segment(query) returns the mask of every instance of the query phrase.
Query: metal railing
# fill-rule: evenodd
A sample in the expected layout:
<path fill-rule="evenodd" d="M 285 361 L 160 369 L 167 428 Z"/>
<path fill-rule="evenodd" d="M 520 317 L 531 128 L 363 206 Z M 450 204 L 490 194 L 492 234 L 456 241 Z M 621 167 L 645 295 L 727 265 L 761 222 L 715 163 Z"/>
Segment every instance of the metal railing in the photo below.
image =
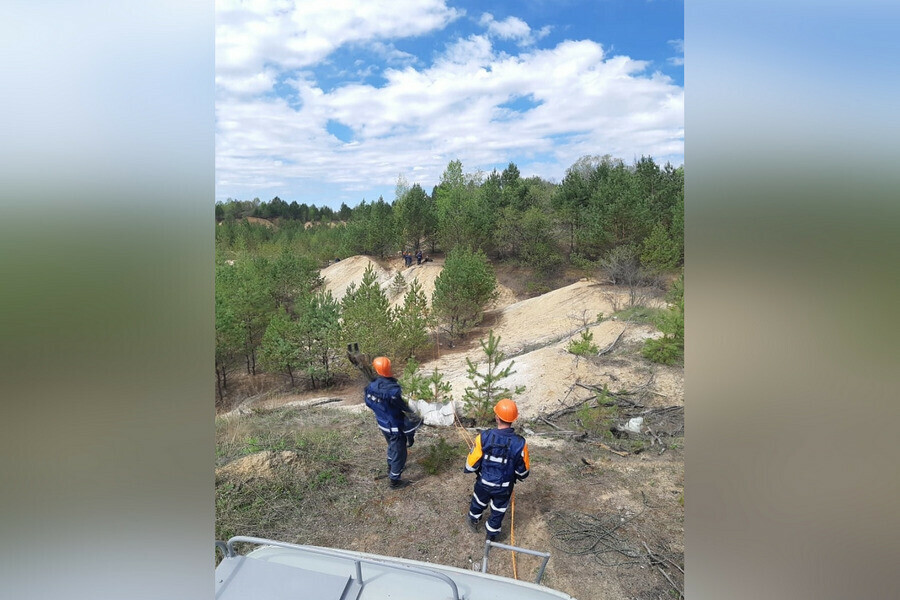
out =
<path fill-rule="evenodd" d="M 236 536 L 229 539 L 227 543 L 216 541 L 216 547 L 222 549 L 223 545 L 226 558 L 237 556 L 234 546 L 235 543 L 248 543 L 260 545 L 266 545 L 293 549 L 330 557 L 353 561 L 355 570 L 356 579 L 360 586 L 364 586 L 361 564 L 369 564 L 391 569 L 404 570 L 421 575 L 439 579 L 451 587 L 454 600 L 461 600 L 456 583 L 447 575 L 426 569 L 403 564 L 358 557 L 351 554 L 346 554 L 338 550 L 305 546 L 261 538 L 241 536 Z"/>
<path fill-rule="evenodd" d="M 215 541 L 215 548 L 221 551 L 224 557 L 229 557 L 229 552 L 228 547 L 226 543 L 222 541 Z"/>
<path fill-rule="evenodd" d="M 541 552 L 490 541 L 485 539 L 485 546 L 481 572 L 486 574 L 487 570 L 489 553 L 492 546 L 499 548 L 536 556 L 543 557 L 543 560 L 534 583 L 539 584 L 543 576 L 545 569 L 550 557 L 550 553 Z"/>

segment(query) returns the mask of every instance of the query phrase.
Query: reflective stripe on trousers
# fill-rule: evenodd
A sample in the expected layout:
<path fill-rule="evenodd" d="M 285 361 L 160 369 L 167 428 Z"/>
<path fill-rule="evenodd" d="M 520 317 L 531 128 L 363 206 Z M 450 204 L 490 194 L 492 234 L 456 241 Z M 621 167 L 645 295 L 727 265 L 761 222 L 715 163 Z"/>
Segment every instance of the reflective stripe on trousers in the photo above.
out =
<path fill-rule="evenodd" d="M 469 516 L 479 520 L 485 511 L 490 507 L 490 516 L 485 525 L 487 533 L 496 533 L 500 531 L 502 522 L 509 506 L 512 491 L 512 487 L 490 487 L 482 485 L 480 478 L 475 484 L 469 512 Z"/>

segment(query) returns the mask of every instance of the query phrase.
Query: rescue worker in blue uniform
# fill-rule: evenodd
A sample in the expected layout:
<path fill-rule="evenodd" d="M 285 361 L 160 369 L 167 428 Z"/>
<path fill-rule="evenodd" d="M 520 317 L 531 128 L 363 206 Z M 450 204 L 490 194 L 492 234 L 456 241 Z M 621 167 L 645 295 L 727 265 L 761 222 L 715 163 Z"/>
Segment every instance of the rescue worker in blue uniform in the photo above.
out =
<path fill-rule="evenodd" d="M 400 479 L 407 460 L 407 448 L 413 446 L 415 433 L 422 423 L 422 419 L 410 407 L 402 397 L 402 391 L 397 379 L 392 376 L 391 363 L 387 357 L 380 356 L 373 360 L 373 367 L 378 377 L 369 383 L 365 390 L 365 404 L 374 412 L 377 424 L 387 442 L 387 456 L 389 484 L 392 489 L 408 486 L 408 481 Z"/>
<path fill-rule="evenodd" d="M 501 529 L 501 525 L 508 507 L 515 483 L 528 477 L 530 465 L 527 443 L 524 438 L 516 433 L 511 425 L 518 416 L 517 405 L 510 399 L 502 399 L 494 406 L 495 420 L 497 428 L 483 431 L 476 437 L 474 446 L 467 458 L 464 472 L 477 474 L 469 510 L 468 523 L 471 529 L 476 533 L 483 513 L 490 507 L 490 516 L 485 523 L 486 538 L 492 541 L 496 539 Z"/>

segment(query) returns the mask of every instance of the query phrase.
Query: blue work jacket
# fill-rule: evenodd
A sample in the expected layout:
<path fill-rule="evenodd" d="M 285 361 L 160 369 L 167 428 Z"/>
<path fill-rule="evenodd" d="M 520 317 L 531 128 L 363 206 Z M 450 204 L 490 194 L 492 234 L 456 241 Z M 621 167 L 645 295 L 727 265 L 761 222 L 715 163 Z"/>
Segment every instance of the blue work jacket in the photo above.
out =
<path fill-rule="evenodd" d="M 369 383 L 365 390 L 365 403 L 374 413 L 379 428 L 386 433 L 390 434 L 403 433 L 409 435 L 414 433 L 422 423 L 421 418 L 413 411 L 402 397 L 401 387 L 394 377 L 379 377 Z"/>

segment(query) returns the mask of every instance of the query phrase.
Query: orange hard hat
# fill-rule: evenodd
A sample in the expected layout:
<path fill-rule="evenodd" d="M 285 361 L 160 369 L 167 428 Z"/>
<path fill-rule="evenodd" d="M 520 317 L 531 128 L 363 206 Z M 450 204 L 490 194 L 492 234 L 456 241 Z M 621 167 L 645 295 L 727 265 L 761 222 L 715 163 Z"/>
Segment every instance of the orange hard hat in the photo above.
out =
<path fill-rule="evenodd" d="M 494 406 L 494 413 L 502 420 L 508 423 L 511 423 L 517 419 L 518 415 L 518 411 L 517 406 L 514 401 L 508 398 L 503 398 Z"/>
<path fill-rule="evenodd" d="M 379 356 L 373 360 L 373 367 L 377 374 L 384 377 L 391 377 L 392 375 L 391 362 L 389 358 L 383 356 Z"/>

